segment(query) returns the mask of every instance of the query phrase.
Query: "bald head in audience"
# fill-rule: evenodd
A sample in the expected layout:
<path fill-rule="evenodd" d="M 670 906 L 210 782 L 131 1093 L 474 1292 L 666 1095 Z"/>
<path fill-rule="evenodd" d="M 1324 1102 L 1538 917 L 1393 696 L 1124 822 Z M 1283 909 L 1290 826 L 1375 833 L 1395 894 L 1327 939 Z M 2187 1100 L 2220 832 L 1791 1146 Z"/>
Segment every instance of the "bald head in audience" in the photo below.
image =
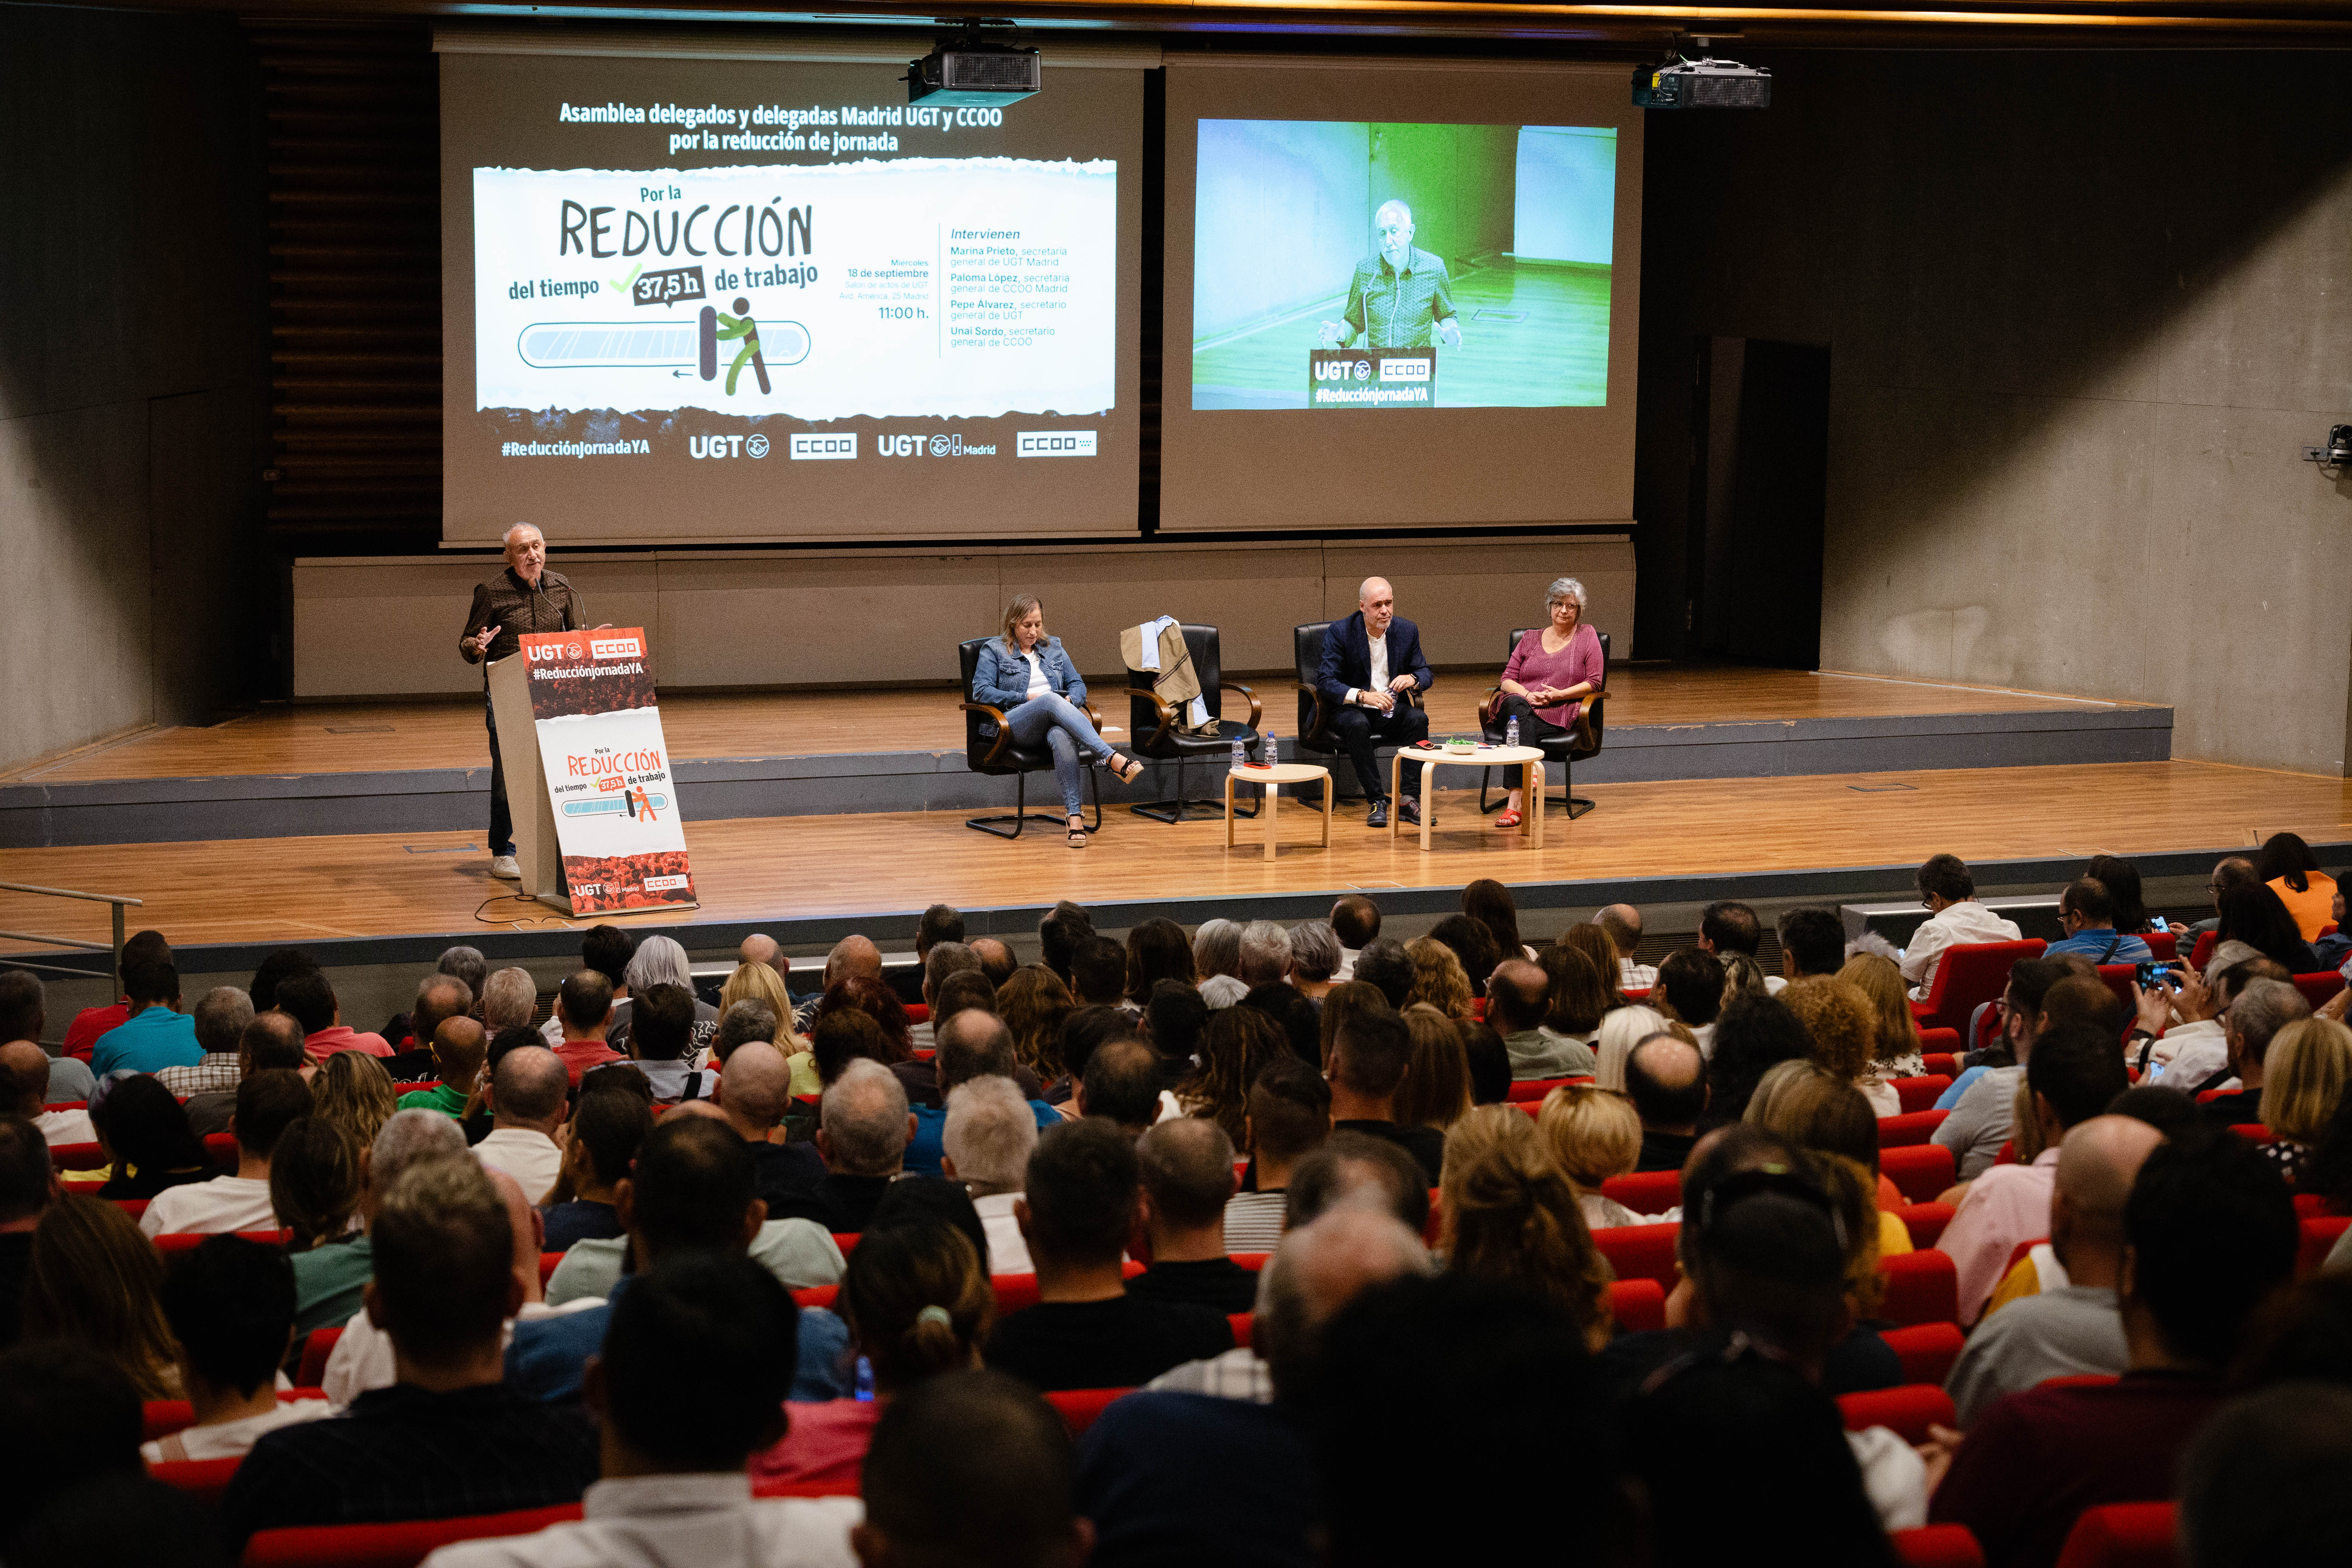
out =
<path fill-rule="evenodd" d="M 780 947 L 773 938 L 764 933 L 755 932 L 744 938 L 739 946 L 739 959 L 740 963 L 763 964 L 774 970 L 781 975 L 787 972 L 790 962 L 782 955 Z"/>
<path fill-rule="evenodd" d="M 769 1042 L 750 1042 L 737 1047 L 730 1057 L 718 1090 L 718 1103 L 726 1119 L 747 1142 L 765 1142 L 770 1131 L 782 1122 L 789 1109 L 791 1069 L 783 1056 Z"/>
<path fill-rule="evenodd" d="M 1496 965 L 1487 984 L 1488 1021 L 1500 1035 L 1519 1034 L 1540 1026 L 1549 1009 L 1549 978 L 1540 965 L 1515 956 Z"/>
<path fill-rule="evenodd" d="M 1278 1400 L 1298 1400 L 1324 1325 L 1366 1289 L 1401 1277 L 1434 1273 L 1433 1262 L 1418 1236 L 1383 1206 L 1351 1198 L 1308 1224 L 1288 1230 L 1261 1274 L 1252 1342 L 1269 1368 Z"/>
<path fill-rule="evenodd" d="M 860 1058 L 850 1062 L 822 1096 L 816 1146 L 830 1173 L 856 1176 L 898 1176 L 902 1168 L 905 1149 L 916 1129 L 904 1089 L 895 1074 L 878 1063 Z"/>
<path fill-rule="evenodd" d="M 981 963 L 982 971 L 995 986 L 1001 987 L 1015 972 L 1018 966 L 1017 959 L 1008 944 L 993 937 L 981 937 L 972 940 L 969 944 Z"/>
<path fill-rule="evenodd" d="M 842 939 L 830 952 L 824 970 L 824 980 L 827 988 L 845 980 L 856 978 L 881 979 L 883 972 L 880 951 L 874 942 L 863 935 L 853 934 Z"/>
<path fill-rule="evenodd" d="M 941 1093 L 975 1078 L 992 1075 L 1012 1078 L 1018 1062 L 1011 1028 L 994 1013 L 969 1007 L 953 1014 L 937 1026 L 935 1064 Z"/>
<path fill-rule="evenodd" d="M 1626 1090 L 1640 1116 L 1644 1131 L 1677 1135 L 1690 1135 L 1707 1103 L 1705 1058 L 1696 1047 L 1671 1034 L 1654 1034 L 1639 1043 L 1626 1059 Z"/>
<path fill-rule="evenodd" d="M 487 1057 L 488 1033 L 481 1023 L 461 1014 L 442 1019 L 429 1038 L 441 1083 L 463 1092 L 470 1092 L 476 1085 Z"/>
<path fill-rule="evenodd" d="M 2117 1283 L 2125 1239 L 2124 1217 L 2126 1202 L 2142 1164 L 2165 1138 L 2157 1128 L 2135 1117 L 2102 1114 L 2069 1129 L 2063 1141 L 2051 1204 L 2050 1235 L 2053 1246 L 2075 1286 L 2113 1287 Z"/>
<path fill-rule="evenodd" d="M 507 1052 L 494 1070 L 490 1092 L 495 1129 L 527 1129 L 551 1136 L 563 1121 L 570 1079 L 564 1062 L 552 1051 L 542 1047 L 521 1047 Z"/>
<path fill-rule="evenodd" d="M 38 1044 L 21 1039 L 0 1047 L 0 1091 L 5 1091 L 5 1108 L 12 1113 L 31 1119 L 43 1113 L 49 1075 L 49 1056 Z"/>

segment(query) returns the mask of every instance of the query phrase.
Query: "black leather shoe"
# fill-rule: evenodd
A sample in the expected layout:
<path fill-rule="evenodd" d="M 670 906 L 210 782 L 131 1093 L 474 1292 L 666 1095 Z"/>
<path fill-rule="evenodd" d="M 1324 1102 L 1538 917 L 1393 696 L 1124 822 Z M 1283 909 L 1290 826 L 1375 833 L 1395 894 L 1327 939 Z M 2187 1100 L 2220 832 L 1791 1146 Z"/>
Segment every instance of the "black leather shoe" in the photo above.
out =
<path fill-rule="evenodd" d="M 1386 827 L 1389 824 L 1389 802 L 1385 799 L 1371 802 L 1366 821 L 1367 826 L 1374 829 Z"/>
<path fill-rule="evenodd" d="M 1402 822 L 1417 825 L 1421 822 L 1421 811 L 1418 802 L 1411 797 L 1402 797 L 1398 808 Z"/>

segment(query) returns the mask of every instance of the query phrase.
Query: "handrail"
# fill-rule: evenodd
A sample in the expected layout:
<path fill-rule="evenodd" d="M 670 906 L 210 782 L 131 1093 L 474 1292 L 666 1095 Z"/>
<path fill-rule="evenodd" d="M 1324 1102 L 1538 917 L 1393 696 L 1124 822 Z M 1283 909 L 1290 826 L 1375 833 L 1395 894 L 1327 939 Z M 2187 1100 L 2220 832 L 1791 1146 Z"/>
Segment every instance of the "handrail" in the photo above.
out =
<path fill-rule="evenodd" d="M 121 955 L 125 939 L 124 908 L 143 906 L 143 900 L 133 897 L 0 881 L 0 890 L 107 903 L 110 906 L 111 939 L 110 944 L 41 933 L 0 931 L 0 936 L 89 952 L 110 951 L 114 994 L 121 994 Z M 29 960 L 16 961 L 37 968 L 58 968 Z"/>

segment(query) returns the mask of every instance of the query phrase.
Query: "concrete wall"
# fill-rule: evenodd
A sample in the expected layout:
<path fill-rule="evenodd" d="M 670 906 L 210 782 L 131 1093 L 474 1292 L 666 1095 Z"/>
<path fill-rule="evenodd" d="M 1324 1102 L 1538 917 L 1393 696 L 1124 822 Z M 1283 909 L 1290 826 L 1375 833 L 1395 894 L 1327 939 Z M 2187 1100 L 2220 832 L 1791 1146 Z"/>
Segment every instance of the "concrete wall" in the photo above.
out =
<path fill-rule="evenodd" d="M 1821 658 L 1823 667 L 1924 679 L 1994 683 L 2174 706 L 2177 755 L 2335 773 L 2345 771 L 2348 668 L 2352 669 L 2352 485 L 2332 483 L 2296 453 L 2352 416 L 2352 106 L 2339 54 L 1835 54 L 1774 56 L 1775 105 L 1761 114 L 1654 116 L 1649 129 L 1639 493 L 1644 656 L 1675 655 L 1689 595 L 1687 476 L 1692 340 L 1704 333 L 1829 344 L 1833 382 Z"/>
<path fill-rule="evenodd" d="M 240 689 L 263 632 L 245 599 L 257 577 L 250 548 L 251 502 L 267 450 L 264 220 L 258 191 L 262 153 L 249 63 L 233 19 L 0 5 L 0 145 L 8 148 L 10 219 L 0 226 L 0 580 L 10 591 L 0 642 L 0 769 L 144 722 L 198 722 Z"/>
<path fill-rule="evenodd" d="M 1393 582 L 1401 614 L 1418 622 L 1433 664 L 1501 667 L 1510 629 L 1542 623 L 1544 588 L 1557 574 L 1577 574 L 1588 586 L 1592 622 L 1622 649 L 1633 640 L 1633 545 L 1622 534 L 1500 541 L 1286 542 L 1260 544 L 1159 542 L 1078 547 L 1005 546 L 949 553 L 857 551 L 554 554 L 551 563 L 578 586 L 595 622 L 647 628 L 665 689 L 954 682 L 956 641 L 994 633 L 1013 595 L 1034 591 L 1045 604 L 1048 625 L 1090 678 L 1118 671 L 1119 630 L 1161 614 L 1219 626 L 1226 670 L 1289 669 L 1295 625 L 1352 614 L 1360 580 L 1380 574 Z M 298 699 L 407 696 L 478 690 L 480 675 L 456 652 L 473 584 L 499 569 L 494 557 L 300 559 L 293 569 L 295 693 Z"/>

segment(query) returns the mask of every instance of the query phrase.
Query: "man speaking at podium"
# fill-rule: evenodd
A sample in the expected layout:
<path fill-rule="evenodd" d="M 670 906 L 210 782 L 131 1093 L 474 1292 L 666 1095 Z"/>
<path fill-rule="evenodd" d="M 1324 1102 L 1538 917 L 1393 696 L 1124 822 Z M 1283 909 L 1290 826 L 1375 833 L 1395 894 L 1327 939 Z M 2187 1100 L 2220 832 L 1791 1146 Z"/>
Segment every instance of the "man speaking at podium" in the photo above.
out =
<path fill-rule="evenodd" d="M 468 663 L 485 663 L 510 657 L 519 651 L 519 636 L 583 629 L 585 611 L 578 593 L 564 576 L 546 570 L 547 546 L 539 529 L 518 521 L 504 535 L 506 569 L 494 579 L 477 584 L 459 648 Z M 520 879 L 495 718 L 490 710 L 486 668 L 485 701 L 492 767 L 489 839 L 491 876 L 509 880 Z"/>
<path fill-rule="evenodd" d="M 1374 216 L 1380 237 L 1379 254 L 1359 260 L 1350 281 L 1343 320 L 1321 322 L 1320 340 L 1327 348 L 1347 348 L 1362 333 L 1370 349 L 1429 347 L 1434 339 L 1449 346 L 1460 346 L 1463 339 L 1445 264 L 1439 257 L 1412 246 L 1415 225 L 1408 205 L 1393 199 L 1382 204 Z"/>

